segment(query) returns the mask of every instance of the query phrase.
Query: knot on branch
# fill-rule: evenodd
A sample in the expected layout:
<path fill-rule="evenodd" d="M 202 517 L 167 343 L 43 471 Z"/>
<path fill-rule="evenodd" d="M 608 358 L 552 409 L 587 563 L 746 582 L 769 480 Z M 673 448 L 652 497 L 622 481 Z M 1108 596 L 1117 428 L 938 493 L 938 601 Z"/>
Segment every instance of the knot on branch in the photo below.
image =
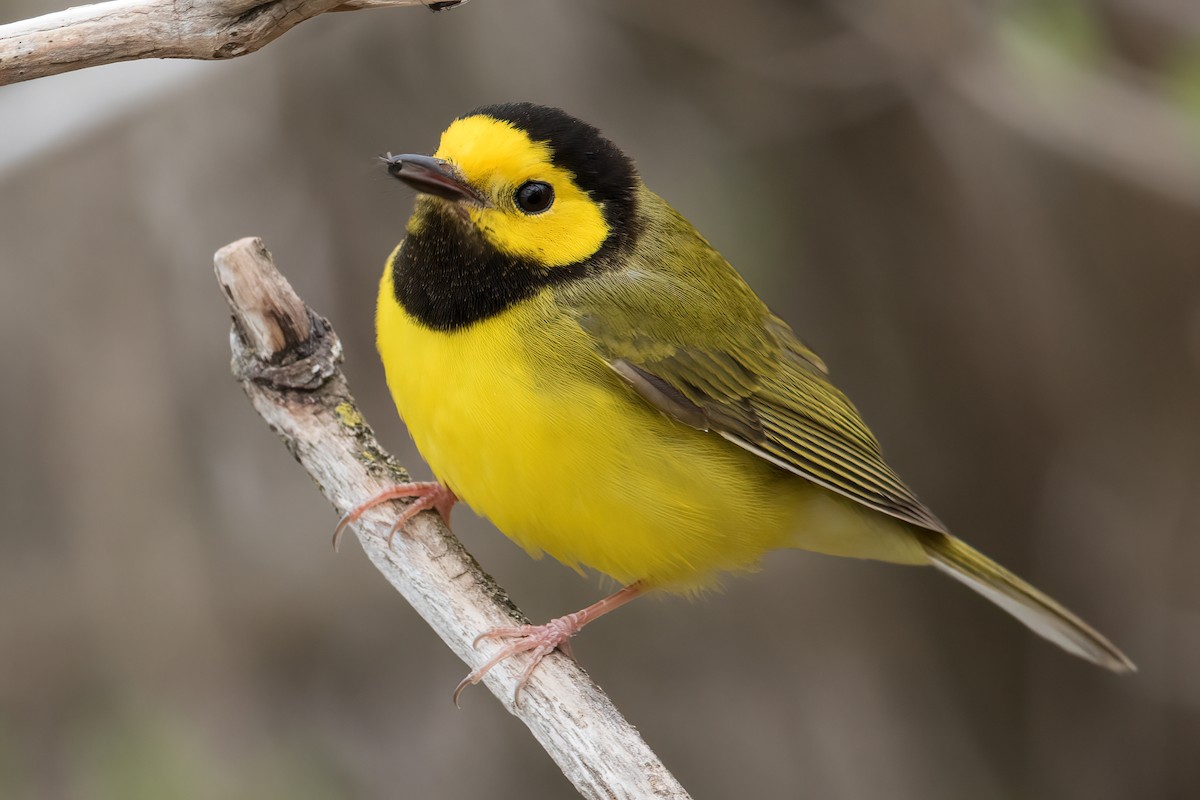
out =
<path fill-rule="evenodd" d="M 234 353 L 232 367 L 238 377 L 280 388 L 312 391 L 335 375 L 342 356 L 341 344 L 328 321 L 312 312 L 274 266 L 272 258 L 260 239 L 251 237 L 239 240 L 219 250 L 215 257 L 215 273 L 233 314 L 231 345 Z"/>
<path fill-rule="evenodd" d="M 217 36 L 218 41 L 225 40 L 218 47 L 214 48 L 211 57 L 215 60 L 227 59 L 240 56 L 257 49 L 300 20 L 284 26 L 283 21 L 291 14 L 297 11 L 300 4 L 292 0 L 266 0 L 250 7 L 220 29 Z M 283 30 L 275 30 L 279 26 Z"/>

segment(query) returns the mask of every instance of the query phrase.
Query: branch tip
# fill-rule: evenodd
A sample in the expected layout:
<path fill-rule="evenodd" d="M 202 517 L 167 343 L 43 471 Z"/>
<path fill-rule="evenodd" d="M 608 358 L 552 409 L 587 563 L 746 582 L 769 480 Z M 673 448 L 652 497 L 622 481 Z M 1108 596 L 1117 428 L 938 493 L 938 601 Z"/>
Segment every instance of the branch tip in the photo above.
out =
<path fill-rule="evenodd" d="M 282 388 L 315 389 L 335 373 L 341 354 L 340 343 L 326 320 L 314 314 L 299 297 L 290 284 L 275 267 L 271 255 L 261 240 L 255 237 L 246 237 L 223 247 L 214 255 L 214 271 L 233 315 L 235 352 L 234 369 L 238 376 L 273 384 Z"/>

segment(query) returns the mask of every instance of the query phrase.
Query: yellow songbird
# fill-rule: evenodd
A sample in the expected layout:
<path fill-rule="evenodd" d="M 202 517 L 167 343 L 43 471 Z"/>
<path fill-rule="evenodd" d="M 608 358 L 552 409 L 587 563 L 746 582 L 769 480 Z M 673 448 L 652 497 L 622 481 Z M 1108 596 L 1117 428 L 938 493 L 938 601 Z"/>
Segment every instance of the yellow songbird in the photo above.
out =
<path fill-rule="evenodd" d="M 831 383 L 825 364 L 758 298 L 730 265 L 680 214 L 643 184 L 631 160 L 593 127 L 554 108 L 521 103 L 483 107 L 452 121 L 435 155 L 387 156 L 389 173 L 420 192 L 404 239 L 387 261 L 378 294 L 377 340 L 394 402 L 438 482 L 408 484 L 374 498 L 348 514 L 341 527 L 378 502 L 412 496 L 396 528 L 423 509 L 436 508 L 445 519 L 460 498 L 529 552 L 610 575 L 626 587 L 586 609 L 543 625 L 498 629 L 481 634 L 507 644 L 459 685 L 476 684 L 495 663 L 521 652 L 532 652 L 517 695 L 542 658 L 592 620 L 649 590 L 692 593 L 712 584 L 721 573 L 751 570 L 768 549 L 795 547 L 829 554 L 935 567 L 966 584 L 1069 652 L 1119 673 L 1134 670 L 1134 664 L 1108 640 L 1062 606 L 952 535 L 883 460 L 878 443 L 848 399 Z"/>

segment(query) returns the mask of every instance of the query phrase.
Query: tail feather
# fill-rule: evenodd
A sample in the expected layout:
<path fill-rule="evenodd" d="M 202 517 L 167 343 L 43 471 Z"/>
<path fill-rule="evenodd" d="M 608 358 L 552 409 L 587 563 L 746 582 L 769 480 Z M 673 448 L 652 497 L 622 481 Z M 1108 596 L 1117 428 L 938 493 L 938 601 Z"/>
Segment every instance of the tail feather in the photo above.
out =
<path fill-rule="evenodd" d="M 1115 672 L 1124 673 L 1136 671 L 1134 663 L 1106 638 L 1057 602 L 960 540 L 950 535 L 932 534 L 920 537 L 922 546 L 935 567 L 971 588 L 1007 611 L 1035 632 L 1069 652 Z"/>

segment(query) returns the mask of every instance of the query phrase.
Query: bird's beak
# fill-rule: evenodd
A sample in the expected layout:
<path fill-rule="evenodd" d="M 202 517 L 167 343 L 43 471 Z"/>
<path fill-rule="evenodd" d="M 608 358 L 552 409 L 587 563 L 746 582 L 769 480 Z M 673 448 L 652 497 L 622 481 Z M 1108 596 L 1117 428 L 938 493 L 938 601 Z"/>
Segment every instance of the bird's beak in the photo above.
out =
<path fill-rule="evenodd" d="M 432 195 L 453 201 L 461 201 L 465 200 L 484 205 L 484 198 L 462 178 L 450 162 L 428 156 L 411 154 L 393 155 L 389 154 L 381 159 L 386 163 L 389 174 L 405 183 L 419 192 Z"/>

